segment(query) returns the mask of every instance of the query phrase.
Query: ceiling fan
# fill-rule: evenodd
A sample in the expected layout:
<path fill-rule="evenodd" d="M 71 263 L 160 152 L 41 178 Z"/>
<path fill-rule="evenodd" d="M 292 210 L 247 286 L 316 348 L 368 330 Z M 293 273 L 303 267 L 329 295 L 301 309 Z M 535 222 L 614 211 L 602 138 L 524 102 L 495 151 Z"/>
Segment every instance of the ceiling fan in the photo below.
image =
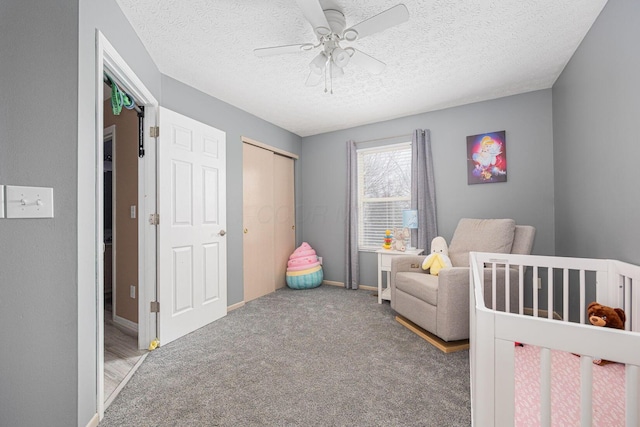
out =
<path fill-rule="evenodd" d="M 304 16 L 311 25 L 318 39 L 317 43 L 309 43 L 269 47 L 254 49 L 255 55 L 261 57 L 273 55 L 309 51 L 320 48 L 320 51 L 309 64 L 310 72 L 305 85 L 314 86 L 325 80 L 325 92 L 327 92 L 327 76 L 332 86 L 332 79 L 343 75 L 345 65 L 353 63 L 366 69 L 375 74 L 381 73 L 385 67 L 385 63 L 361 51 L 350 46 L 341 47 L 342 42 L 354 42 L 372 34 L 380 32 L 407 21 L 410 17 L 407 7 L 401 3 L 346 29 L 346 21 L 345 16 L 336 0 L 295 0 Z"/>

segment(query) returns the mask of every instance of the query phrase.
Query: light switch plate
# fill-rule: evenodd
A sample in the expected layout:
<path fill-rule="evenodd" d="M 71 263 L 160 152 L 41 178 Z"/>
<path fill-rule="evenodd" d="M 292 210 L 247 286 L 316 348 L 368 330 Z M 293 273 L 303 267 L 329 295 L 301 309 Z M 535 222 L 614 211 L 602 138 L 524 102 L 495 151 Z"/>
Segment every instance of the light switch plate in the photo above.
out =
<path fill-rule="evenodd" d="M 4 185 L 0 185 L 0 218 L 4 218 L 5 216 L 5 211 L 4 192 Z"/>
<path fill-rule="evenodd" d="M 53 218 L 54 214 L 53 205 L 53 188 L 37 187 L 9 186 L 7 184 L 5 197 L 6 211 L 6 218 Z"/>

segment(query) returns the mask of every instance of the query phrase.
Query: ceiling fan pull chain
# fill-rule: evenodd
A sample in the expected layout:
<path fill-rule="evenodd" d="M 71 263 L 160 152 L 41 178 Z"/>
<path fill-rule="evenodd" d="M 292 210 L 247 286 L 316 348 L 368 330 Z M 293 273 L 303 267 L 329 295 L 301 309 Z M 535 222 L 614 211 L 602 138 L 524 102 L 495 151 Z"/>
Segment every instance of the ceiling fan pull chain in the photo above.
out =
<path fill-rule="evenodd" d="M 325 86 L 324 91 L 326 94 L 328 90 L 327 88 L 327 84 L 326 69 L 322 71 L 324 71 L 324 80 Z"/>
<path fill-rule="evenodd" d="M 333 94 L 333 88 L 332 81 L 333 83 L 333 78 L 332 74 L 333 66 L 332 54 L 331 54 L 328 61 L 329 65 L 328 64 L 329 69 L 330 81 L 330 93 Z"/>
<path fill-rule="evenodd" d="M 328 56 L 328 57 L 327 61 L 326 61 L 324 69 L 325 87 L 324 92 L 326 93 L 328 92 L 327 85 L 327 64 L 330 63 L 331 57 L 330 53 Z"/>

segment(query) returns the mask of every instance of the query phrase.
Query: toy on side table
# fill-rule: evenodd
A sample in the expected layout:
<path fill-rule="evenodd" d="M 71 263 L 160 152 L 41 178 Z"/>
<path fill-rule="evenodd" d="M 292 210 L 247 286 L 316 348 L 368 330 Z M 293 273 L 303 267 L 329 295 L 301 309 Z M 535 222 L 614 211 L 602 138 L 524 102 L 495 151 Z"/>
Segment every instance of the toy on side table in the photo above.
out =
<path fill-rule="evenodd" d="M 602 305 L 594 301 L 587 306 L 587 315 L 590 323 L 595 326 L 612 328 L 624 330 L 624 326 L 626 319 L 625 311 L 620 308 L 614 308 Z M 594 359 L 593 363 L 599 365 L 604 365 L 610 363 L 615 363 L 605 360 Z"/>
<path fill-rule="evenodd" d="M 387 229 L 385 232 L 384 239 L 384 243 L 382 246 L 383 248 L 388 250 L 391 249 L 392 239 L 392 235 L 391 231 Z"/>
<path fill-rule="evenodd" d="M 438 275 L 440 270 L 444 268 L 449 268 L 453 266 L 448 255 L 448 246 L 445 239 L 440 236 L 433 238 L 431 245 L 431 252 L 425 259 L 422 264 L 422 270 L 430 270 L 430 275 Z"/>
<path fill-rule="evenodd" d="M 410 232 L 408 228 L 399 228 L 394 228 L 393 236 L 394 240 L 392 246 L 393 250 L 405 252 L 406 248 L 405 241 L 410 238 Z"/>

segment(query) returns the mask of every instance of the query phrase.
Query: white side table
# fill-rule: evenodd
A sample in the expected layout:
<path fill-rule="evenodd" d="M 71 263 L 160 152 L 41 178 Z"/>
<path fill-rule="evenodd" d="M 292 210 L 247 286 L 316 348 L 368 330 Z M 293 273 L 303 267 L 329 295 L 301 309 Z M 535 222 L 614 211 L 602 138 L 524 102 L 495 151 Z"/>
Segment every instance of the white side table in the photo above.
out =
<path fill-rule="evenodd" d="M 404 252 L 400 251 L 381 249 L 377 250 L 378 258 L 378 303 L 381 304 L 383 300 L 391 300 L 391 295 L 390 282 L 391 262 L 392 258 L 402 256 L 419 255 L 423 253 L 424 249 L 408 249 Z M 387 286 L 383 292 L 382 285 L 382 273 L 383 271 L 387 272 Z"/>

